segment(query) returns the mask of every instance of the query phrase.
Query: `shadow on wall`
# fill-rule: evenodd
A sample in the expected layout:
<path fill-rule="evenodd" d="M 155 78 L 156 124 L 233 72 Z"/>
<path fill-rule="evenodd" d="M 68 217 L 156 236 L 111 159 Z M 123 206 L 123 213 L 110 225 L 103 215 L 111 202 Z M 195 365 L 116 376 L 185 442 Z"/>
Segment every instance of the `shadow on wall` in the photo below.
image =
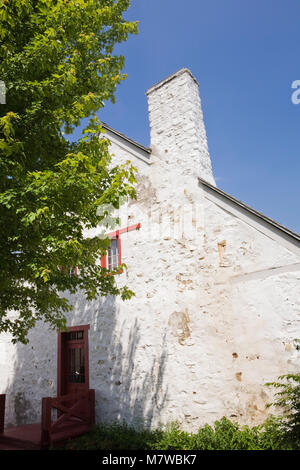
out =
<path fill-rule="evenodd" d="M 126 421 L 129 425 L 150 427 L 160 422 L 160 412 L 166 403 L 168 392 L 167 387 L 163 387 L 163 382 L 167 356 L 165 336 L 162 340 L 162 344 L 157 347 L 146 345 L 146 330 L 142 333 L 140 325 L 142 320 L 137 314 L 132 314 L 128 300 L 126 304 L 112 296 L 103 297 L 88 303 L 83 294 L 79 293 L 75 296 L 67 296 L 74 306 L 72 314 L 68 316 L 68 325 L 73 326 L 90 324 L 89 337 L 89 353 L 90 387 L 95 389 L 96 401 L 96 421 L 101 422 Z M 56 396 L 57 366 L 57 334 L 40 322 L 30 333 L 28 345 L 17 344 L 13 360 L 13 374 L 7 389 L 6 426 L 27 424 L 37 422 L 41 419 L 41 397 Z"/>
<path fill-rule="evenodd" d="M 165 404 L 167 396 L 167 389 L 163 390 L 163 381 L 167 358 L 165 338 L 159 348 L 155 349 L 146 344 L 146 331 L 142 332 L 140 325 L 143 319 L 139 318 L 138 314 L 133 314 L 130 308 L 130 301 L 125 303 L 111 296 L 99 299 L 92 303 L 87 303 L 83 297 L 77 296 L 74 305 L 74 310 L 79 316 L 83 314 L 83 318 L 76 318 L 77 325 L 90 318 L 89 346 L 90 376 L 90 387 L 95 388 L 96 396 L 96 417 L 98 422 L 111 422 L 117 420 L 124 420 L 131 425 L 141 424 L 148 427 L 159 420 L 160 411 Z"/>

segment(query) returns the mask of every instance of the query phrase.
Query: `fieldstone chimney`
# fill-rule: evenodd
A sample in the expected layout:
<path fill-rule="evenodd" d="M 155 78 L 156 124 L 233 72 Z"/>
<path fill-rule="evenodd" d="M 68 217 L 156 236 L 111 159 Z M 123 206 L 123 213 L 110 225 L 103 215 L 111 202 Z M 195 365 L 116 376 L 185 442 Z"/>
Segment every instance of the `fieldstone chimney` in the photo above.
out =
<path fill-rule="evenodd" d="M 154 155 L 168 163 L 169 170 L 181 171 L 183 176 L 199 176 L 210 183 L 215 185 L 208 148 L 199 92 L 198 82 L 188 69 L 184 68 L 150 88 L 147 93 L 151 134 L 151 147 Z"/>

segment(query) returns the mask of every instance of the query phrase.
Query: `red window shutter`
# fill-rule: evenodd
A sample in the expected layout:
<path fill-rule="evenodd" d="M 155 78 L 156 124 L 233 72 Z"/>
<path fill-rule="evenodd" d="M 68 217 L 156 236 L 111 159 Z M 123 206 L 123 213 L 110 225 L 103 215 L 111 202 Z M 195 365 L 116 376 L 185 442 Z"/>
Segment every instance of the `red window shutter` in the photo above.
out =
<path fill-rule="evenodd" d="M 119 234 L 118 235 L 118 244 L 119 260 L 119 267 L 122 263 L 121 250 L 121 238 Z M 120 270 L 120 274 L 122 272 L 121 268 Z"/>
<path fill-rule="evenodd" d="M 139 230 L 141 227 L 141 223 L 140 223 L 120 229 L 113 232 L 107 233 L 108 237 L 112 238 L 117 239 L 118 253 L 118 261 L 119 267 L 122 263 L 122 259 L 121 242 L 121 234 L 126 233 L 133 230 Z M 107 254 L 101 257 L 101 267 L 104 268 L 108 269 L 108 265 Z M 120 273 L 123 273 L 122 269 L 120 269 Z"/>
<path fill-rule="evenodd" d="M 106 255 L 104 255 L 103 257 L 102 255 L 101 262 L 101 267 L 103 268 L 107 268 Z"/>

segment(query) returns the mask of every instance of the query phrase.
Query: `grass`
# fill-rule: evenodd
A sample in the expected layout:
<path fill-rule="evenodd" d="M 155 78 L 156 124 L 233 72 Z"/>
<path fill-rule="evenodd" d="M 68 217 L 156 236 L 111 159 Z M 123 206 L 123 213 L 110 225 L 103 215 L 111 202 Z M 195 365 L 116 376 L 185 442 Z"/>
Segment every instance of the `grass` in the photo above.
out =
<path fill-rule="evenodd" d="M 189 433 L 181 430 L 178 424 L 174 423 L 164 429 L 149 430 L 145 429 L 136 429 L 124 423 L 105 424 L 95 427 L 93 431 L 77 439 L 71 441 L 65 446 L 65 450 L 288 450 L 300 448 L 295 444 L 287 441 L 281 429 L 279 418 L 271 417 L 261 426 L 250 427 L 246 426 L 240 426 L 224 417 L 220 421 L 216 421 L 213 426 L 206 425 L 202 427 L 195 433 Z"/>

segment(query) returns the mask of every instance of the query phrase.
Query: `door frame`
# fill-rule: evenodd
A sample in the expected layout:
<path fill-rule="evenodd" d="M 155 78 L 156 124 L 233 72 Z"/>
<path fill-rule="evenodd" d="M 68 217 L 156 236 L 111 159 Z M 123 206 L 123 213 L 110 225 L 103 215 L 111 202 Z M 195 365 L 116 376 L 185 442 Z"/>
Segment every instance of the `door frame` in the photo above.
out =
<path fill-rule="evenodd" d="M 87 392 L 89 389 L 89 355 L 88 332 L 91 326 L 89 325 L 84 325 L 69 327 L 66 331 L 62 331 L 58 333 L 58 337 L 57 368 L 57 396 L 61 396 L 66 394 L 66 384 L 65 379 L 66 375 L 67 359 L 66 355 L 67 347 L 66 348 L 67 340 L 67 334 L 71 332 L 78 331 L 83 331 L 84 350 L 85 366 L 85 387 Z"/>

